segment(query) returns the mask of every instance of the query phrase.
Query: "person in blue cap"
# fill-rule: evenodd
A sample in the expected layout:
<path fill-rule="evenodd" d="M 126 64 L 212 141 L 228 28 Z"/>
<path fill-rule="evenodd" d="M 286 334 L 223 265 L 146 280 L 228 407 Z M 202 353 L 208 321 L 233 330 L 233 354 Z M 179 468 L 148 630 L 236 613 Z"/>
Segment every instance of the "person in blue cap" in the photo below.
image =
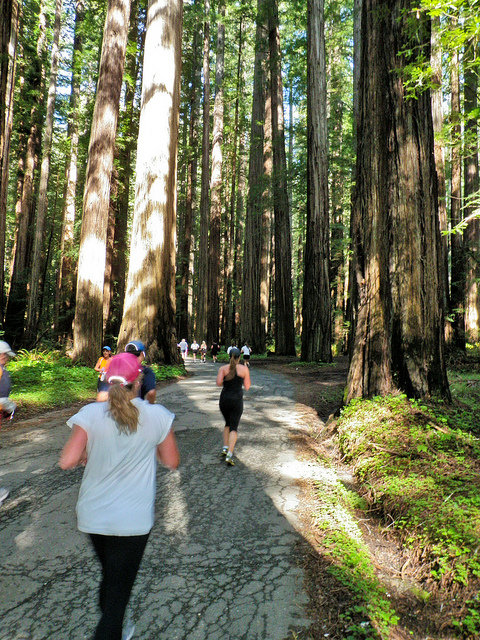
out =
<path fill-rule="evenodd" d="M 144 362 L 146 347 L 140 340 L 131 340 L 125 347 L 125 352 L 134 354 L 137 358 L 143 373 L 143 377 L 140 392 L 140 397 L 146 400 L 151 404 L 155 404 L 156 400 L 156 381 L 155 374 L 150 367 L 143 365 L 143 360 Z"/>
<path fill-rule="evenodd" d="M 104 346 L 102 349 L 102 356 L 98 360 L 95 366 L 95 369 L 99 374 L 97 382 L 97 402 L 102 402 L 107 400 L 108 396 L 108 392 L 109 386 L 105 379 L 105 375 L 109 365 L 112 354 L 112 349 L 108 346 Z"/>

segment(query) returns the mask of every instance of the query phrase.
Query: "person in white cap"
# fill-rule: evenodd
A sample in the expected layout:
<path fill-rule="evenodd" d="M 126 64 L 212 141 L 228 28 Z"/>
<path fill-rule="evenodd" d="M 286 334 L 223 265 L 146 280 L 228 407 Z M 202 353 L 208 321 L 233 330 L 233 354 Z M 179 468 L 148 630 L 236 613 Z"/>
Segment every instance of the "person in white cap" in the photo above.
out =
<path fill-rule="evenodd" d="M 2 418 L 11 418 L 16 408 L 16 404 L 10 400 L 9 396 L 11 389 L 11 378 L 5 366 L 9 359 L 15 357 L 15 354 L 8 343 L 4 341 L 0 341 L 0 427 L 1 425 Z M 0 487 L 0 504 L 9 496 L 9 490 L 4 487 Z"/>
<path fill-rule="evenodd" d="M 128 640 L 133 637 L 134 627 L 132 622 L 124 623 L 125 612 L 154 520 L 157 460 L 169 469 L 177 469 L 179 462 L 179 454 L 172 426 L 175 415 L 159 404 L 152 405 L 138 397 L 142 374 L 142 368 L 136 356 L 130 353 L 121 353 L 112 357 L 105 377 L 110 386 L 107 402 L 95 402 L 84 407 L 66 422 L 73 431 L 60 456 L 59 465 L 62 469 L 72 469 L 80 465 L 85 466 L 76 508 L 78 529 L 89 535 L 102 568 L 99 596 L 101 616 L 93 640 Z"/>

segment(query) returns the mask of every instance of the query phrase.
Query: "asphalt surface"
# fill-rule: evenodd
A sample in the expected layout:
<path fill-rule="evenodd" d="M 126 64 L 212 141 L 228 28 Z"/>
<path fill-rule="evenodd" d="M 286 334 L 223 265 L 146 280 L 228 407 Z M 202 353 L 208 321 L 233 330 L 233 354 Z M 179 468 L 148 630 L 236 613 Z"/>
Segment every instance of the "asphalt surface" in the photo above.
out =
<path fill-rule="evenodd" d="M 284 377 L 251 367 L 252 386 L 246 397 L 235 453 L 236 467 L 228 467 L 221 459 L 223 421 L 218 406 L 219 389 L 214 385 L 218 364 L 189 361 L 188 367 L 195 375 L 159 390 L 157 400 L 177 415 L 174 424 L 181 455 L 180 469 L 170 472 L 159 467 L 155 525 L 133 590 L 129 608 L 137 626 L 134 638 L 154 640 L 283 640 L 306 637 L 310 622 L 306 613 L 307 599 L 301 562 L 306 543 L 299 532 L 297 479 L 310 475 L 309 465 L 298 460 L 289 434 L 297 428 L 292 386 Z M 99 567 L 87 537 L 76 530 L 75 506 L 82 470 L 63 472 L 57 465 L 59 453 L 69 434 L 64 414 L 58 411 L 41 420 L 31 420 L 13 431 L 0 432 L 0 485 L 10 488 L 10 495 L 0 506 L 0 640 L 90 640 L 99 617 L 97 602 Z"/>

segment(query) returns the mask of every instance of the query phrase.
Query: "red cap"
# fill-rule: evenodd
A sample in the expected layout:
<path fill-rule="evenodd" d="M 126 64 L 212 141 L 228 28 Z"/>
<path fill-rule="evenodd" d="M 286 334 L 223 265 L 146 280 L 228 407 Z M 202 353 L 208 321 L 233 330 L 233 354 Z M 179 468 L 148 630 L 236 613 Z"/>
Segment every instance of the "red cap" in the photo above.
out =
<path fill-rule="evenodd" d="M 106 375 L 107 382 L 111 384 L 115 383 L 119 383 L 123 386 L 133 383 L 141 372 L 142 370 L 137 357 L 131 353 L 124 352 L 116 355 L 111 358 Z"/>

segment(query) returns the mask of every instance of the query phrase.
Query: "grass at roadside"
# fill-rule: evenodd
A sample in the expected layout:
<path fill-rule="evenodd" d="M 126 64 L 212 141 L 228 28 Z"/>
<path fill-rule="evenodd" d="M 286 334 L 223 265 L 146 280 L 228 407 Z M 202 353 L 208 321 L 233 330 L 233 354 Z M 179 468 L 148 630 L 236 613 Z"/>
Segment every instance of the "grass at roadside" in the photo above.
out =
<path fill-rule="evenodd" d="M 427 599 L 431 593 L 451 594 L 448 627 L 452 638 L 480 638 L 480 560 L 479 556 L 480 526 L 480 449 L 478 415 L 480 396 L 474 401 L 472 391 L 480 384 L 478 374 L 452 374 L 452 389 L 455 399 L 452 406 L 412 402 L 402 395 L 354 401 L 345 408 L 336 424 L 340 449 L 346 462 L 352 466 L 370 510 L 376 513 L 410 550 L 417 559 L 422 572 L 416 576 L 425 590 L 421 595 Z M 381 607 L 373 607 L 368 617 L 382 638 L 388 638 L 388 632 L 382 632 L 382 622 L 388 622 Z M 334 548 L 344 572 L 348 546 L 338 539 Z M 363 584 L 369 573 L 365 571 L 357 584 Z M 352 638 L 365 636 L 353 633 Z"/>
<path fill-rule="evenodd" d="M 12 388 L 11 397 L 18 405 L 17 416 L 20 416 L 22 411 L 29 413 L 62 407 L 79 402 L 94 401 L 96 394 L 96 383 L 98 374 L 93 368 L 73 364 L 71 360 L 57 352 L 29 351 L 20 351 L 15 359 L 6 366 L 12 378 Z M 152 365 L 156 375 L 157 381 L 175 379 L 185 374 L 184 366 L 170 366 Z"/>

